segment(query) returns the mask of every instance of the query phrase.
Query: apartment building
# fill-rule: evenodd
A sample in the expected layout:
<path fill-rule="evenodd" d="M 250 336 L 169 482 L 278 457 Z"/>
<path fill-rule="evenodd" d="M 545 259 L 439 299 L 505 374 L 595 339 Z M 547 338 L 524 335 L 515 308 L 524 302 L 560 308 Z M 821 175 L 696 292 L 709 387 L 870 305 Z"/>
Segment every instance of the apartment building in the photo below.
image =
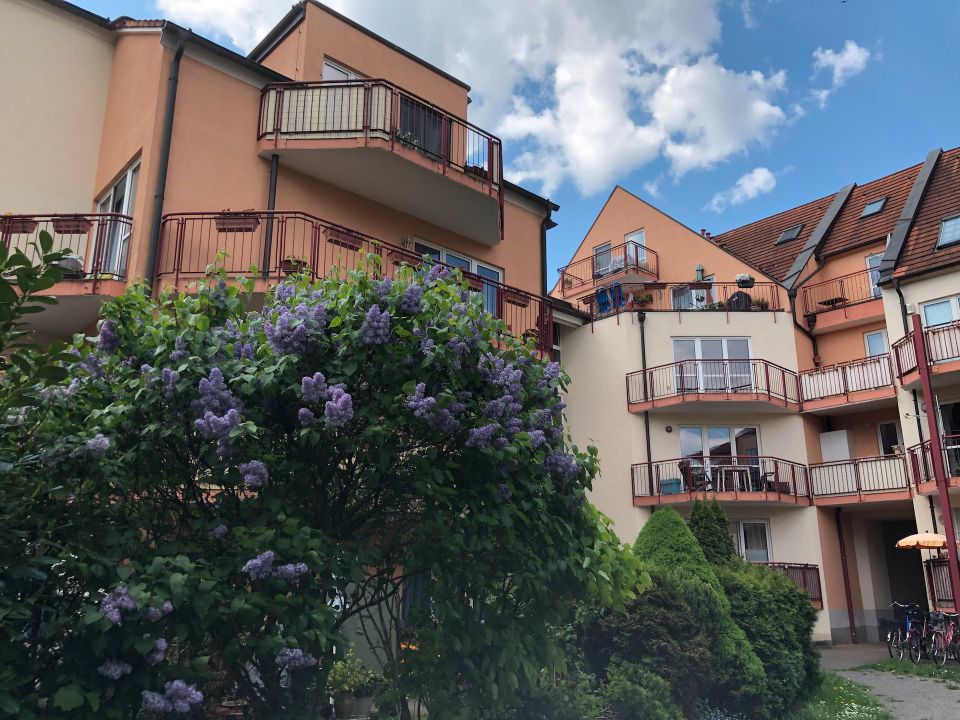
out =
<path fill-rule="evenodd" d="M 960 150 L 936 151 L 916 165 L 864 184 L 852 183 L 822 198 L 718 235 L 690 229 L 624 189 L 616 187 L 550 293 L 577 305 L 588 319 L 581 328 L 560 328 L 559 348 L 570 379 L 568 418 L 575 441 L 599 446 L 602 475 L 595 484 L 593 499 L 614 521 L 622 540 L 630 542 L 655 509 L 669 504 L 685 515 L 696 498 L 716 498 L 725 506 L 737 550 L 748 560 L 772 564 L 807 590 L 819 612 L 815 633 L 818 640 L 875 639 L 894 599 L 950 607 L 954 604 L 947 560 L 940 554 L 894 549 L 896 539 L 917 531 L 955 532 L 957 510 L 947 511 L 949 497 L 960 506 L 960 257 Z"/>
<path fill-rule="evenodd" d="M 5 0 L 0 6 L 0 59 L 10 111 L 0 117 L 6 152 L 0 167 L 0 236 L 5 244 L 26 249 L 42 229 L 52 233 L 57 248 L 71 248 L 64 280 L 51 291 L 61 298 L 56 310 L 40 315 L 35 330 L 44 337 L 65 337 L 94 327 L 103 300 L 123 292 L 134 281 L 187 290 L 219 255 L 232 275 L 256 270 L 258 294 L 291 272 L 304 269 L 318 275 L 360 267 L 374 252 L 384 274 L 428 256 L 461 269 L 487 306 L 518 336 L 535 338 L 545 352 L 553 347 L 552 313 L 545 295 L 545 242 L 555 204 L 504 179 L 501 140 L 467 120 L 470 86 L 317 2 L 298 3 L 246 58 L 167 20 L 107 19 L 60 0 Z"/>

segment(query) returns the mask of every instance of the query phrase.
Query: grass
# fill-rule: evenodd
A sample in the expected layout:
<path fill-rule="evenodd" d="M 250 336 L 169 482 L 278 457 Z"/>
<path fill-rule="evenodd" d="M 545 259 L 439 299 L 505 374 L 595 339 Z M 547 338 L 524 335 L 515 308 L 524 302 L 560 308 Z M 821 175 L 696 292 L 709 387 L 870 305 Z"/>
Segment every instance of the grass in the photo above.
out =
<path fill-rule="evenodd" d="M 824 673 L 824 679 L 819 690 L 806 706 L 791 716 L 790 720 L 892 720 L 892 715 L 883 705 L 860 686 L 844 679 L 833 673 Z"/>
<path fill-rule="evenodd" d="M 888 672 L 903 675 L 909 675 L 937 680 L 946 683 L 951 689 L 960 690 L 960 664 L 951 658 L 944 667 L 940 667 L 929 661 L 925 660 L 916 665 L 907 660 L 888 659 L 880 662 L 864 666 L 859 670 L 871 670 Z"/>

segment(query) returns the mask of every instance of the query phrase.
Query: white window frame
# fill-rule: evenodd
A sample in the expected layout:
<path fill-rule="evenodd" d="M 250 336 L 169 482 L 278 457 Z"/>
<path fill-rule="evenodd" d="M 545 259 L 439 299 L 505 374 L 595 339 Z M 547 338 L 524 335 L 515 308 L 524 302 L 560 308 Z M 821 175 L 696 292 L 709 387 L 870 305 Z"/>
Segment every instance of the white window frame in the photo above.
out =
<path fill-rule="evenodd" d="M 935 248 L 950 247 L 960 243 L 960 238 L 952 240 L 946 243 L 942 242 L 944 229 L 948 223 L 960 223 L 960 215 L 955 215 L 941 220 L 940 230 Z"/>
<path fill-rule="evenodd" d="M 671 301 L 672 309 L 676 311 L 694 310 L 702 308 L 709 304 L 715 302 L 712 297 L 712 290 L 701 290 L 690 288 L 688 283 L 676 286 L 671 289 Z M 677 307 L 676 300 L 689 294 L 691 299 L 690 308 Z M 705 276 L 703 282 L 715 283 L 715 275 Z M 702 293 L 702 297 L 698 297 L 697 293 Z M 700 281 L 689 281 L 695 283 Z"/>
<path fill-rule="evenodd" d="M 696 361 L 697 383 L 698 392 L 755 392 L 751 362 L 752 356 L 752 338 L 743 336 L 722 336 L 720 337 L 671 337 L 673 348 L 674 363 Z M 702 345 L 703 341 L 721 341 L 723 358 L 706 359 L 706 362 L 743 362 L 749 377 L 749 385 L 739 384 L 735 386 L 732 382 L 733 376 L 729 371 L 725 373 L 727 380 L 726 387 L 713 387 L 716 383 L 708 384 L 705 380 L 703 349 Z M 747 345 L 747 358 L 730 358 L 728 341 L 745 341 Z M 694 358 L 678 359 L 677 354 L 677 341 L 694 341 Z M 681 373 L 685 370 L 678 366 L 675 371 L 675 381 L 679 385 Z"/>
<path fill-rule="evenodd" d="M 451 250 L 437 244 L 417 238 L 411 238 L 413 250 L 419 258 L 419 254 L 416 250 L 417 245 L 431 249 L 439 253 L 439 261 L 470 273 L 483 281 L 504 282 L 504 270 L 489 263 L 480 261 L 462 252 Z M 496 297 L 499 292 L 495 287 L 485 287 L 482 291 L 486 310 L 496 316 L 498 307 L 489 307 L 490 304 L 496 305 Z M 469 262 L 470 268 L 463 268 L 447 261 L 448 254 Z M 498 279 L 487 278 L 479 274 L 478 267 L 498 274 Z"/>
<path fill-rule="evenodd" d="M 885 420 L 876 422 L 876 431 L 878 446 L 878 455 L 885 456 L 889 456 L 884 452 L 883 443 L 883 439 L 881 431 L 881 426 L 888 425 L 894 425 L 896 430 L 897 444 L 901 449 L 901 453 L 904 446 L 902 434 L 899 422 L 895 420 Z"/>
<path fill-rule="evenodd" d="M 646 267 L 647 261 L 647 257 L 645 241 L 645 228 L 640 228 L 624 235 L 624 241 L 625 247 L 630 248 L 636 248 L 636 257 L 629 257 L 630 253 L 625 252 L 625 256 L 628 261 L 632 261 L 632 266 L 641 266 Z"/>
<path fill-rule="evenodd" d="M 921 317 L 924 327 L 937 327 L 928 325 L 925 310 L 928 306 L 936 305 L 941 303 L 948 302 L 951 310 L 951 320 L 946 322 L 952 322 L 960 319 L 960 294 L 951 296 L 940 298 L 922 303 L 920 307 L 921 313 Z"/>
<path fill-rule="evenodd" d="M 889 346 L 887 333 L 885 329 L 880 329 L 863 333 L 864 344 L 866 357 L 877 357 L 877 356 L 889 353 Z M 884 349 L 882 353 L 875 354 L 871 354 L 869 342 L 869 336 L 880 335 L 883 339 L 883 345 Z"/>
<path fill-rule="evenodd" d="M 612 243 L 606 242 L 593 247 L 592 262 L 592 270 L 594 278 L 600 278 L 609 275 L 613 270 L 613 262 Z M 606 256 L 606 261 L 605 265 L 601 266 L 599 259 L 605 252 Z"/>
<path fill-rule="evenodd" d="M 882 298 L 882 290 L 878 284 L 880 275 L 879 266 L 884 254 L 882 253 L 871 253 L 865 257 L 865 263 L 870 275 L 872 287 L 872 296 L 875 298 Z M 877 260 L 876 266 L 871 265 L 871 260 Z M 874 272 L 876 275 L 874 278 Z"/>
<path fill-rule="evenodd" d="M 754 524 L 763 525 L 765 529 L 767 556 L 767 560 L 762 562 L 773 562 L 774 556 L 772 542 L 772 536 L 769 519 L 763 518 L 751 519 L 733 519 L 729 521 L 731 525 L 735 525 L 735 533 L 732 533 L 736 550 L 740 557 L 746 559 L 745 552 L 745 545 L 744 524 Z"/>
<path fill-rule="evenodd" d="M 139 189 L 139 180 L 141 161 L 139 157 L 124 169 L 97 200 L 95 204 L 97 213 L 118 213 L 132 218 L 135 207 L 137 190 Z M 128 258 L 132 222 L 107 222 L 102 230 L 98 230 L 99 239 L 103 239 L 107 247 L 101 260 L 99 273 L 119 275 Z M 124 190 L 122 206 L 114 210 L 115 194 L 122 183 Z M 90 271 L 95 270 L 92 266 L 94 258 L 84 259 L 90 266 Z M 94 255 L 99 251 L 94 247 Z M 115 248 L 109 248 L 112 243 Z M 109 253 L 110 257 L 105 257 Z"/>
<path fill-rule="evenodd" d="M 345 82 L 362 79 L 364 76 L 334 60 L 331 58 L 325 56 L 323 61 L 322 76 L 323 80 L 333 80 L 325 77 L 325 71 L 328 66 L 332 69 L 345 75 L 346 77 L 339 81 Z"/>

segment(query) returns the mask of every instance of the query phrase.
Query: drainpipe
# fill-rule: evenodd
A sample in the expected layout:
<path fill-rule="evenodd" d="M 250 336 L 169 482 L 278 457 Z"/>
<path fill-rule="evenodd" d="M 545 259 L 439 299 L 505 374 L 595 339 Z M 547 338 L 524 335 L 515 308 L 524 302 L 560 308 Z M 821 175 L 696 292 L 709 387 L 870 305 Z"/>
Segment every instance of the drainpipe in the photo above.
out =
<path fill-rule="evenodd" d="M 546 297 L 548 293 L 547 270 L 547 231 L 558 224 L 551 219 L 552 211 L 552 207 L 548 200 L 546 207 L 546 214 L 542 220 L 540 226 L 540 251 L 541 259 L 542 295 Z"/>
<path fill-rule="evenodd" d="M 155 280 L 156 255 L 159 242 L 166 185 L 172 139 L 174 115 L 179 79 L 181 61 L 188 39 L 193 33 L 168 24 L 163 28 L 171 27 L 178 37 L 176 48 L 171 62 L 164 119 L 162 132 L 155 192 L 153 214 L 148 246 L 146 275 L 149 288 L 152 290 Z"/>
<path fill-rule="evenodd" d="M 644 397 L 648 398 L 648 383 L 646 374 L 647 364 L 645 336 L 645 325 L 646 313 L 642 311 L 637 311 L 637 317 L 640 327 L 641 349 L 641 364 L 643 383 Z M 649 492 L 651 496 L 654 494 L 654 485 L 652 471 L 652 449 L 649 416 L 649 412 L 645 411 L 643 414 L 646 452 L 648 471 Z"/>
<path fill-rule="evenodd" d="M 844 588 L 850 629 L 851 643 L 858 644 L 855 617 L 851 592 L 848 566 L 843 532 L 841 518 L 841 508 L 835 508 L 835 520 L 838 539 L 844 584 Z"/>
<path fill-rule="evenodd" d="M 819 356 L 817 339 L 815 335 L 809 330 L 799 323 L 796 312 L 796 307 L 797 291 L 794 287 L 787 290 L 791 314 L 794 326 L 812 341 L 812 348 L 814 356 Z"/>
<path fill-rule="evenodd" d="M 267 208 L 268 213 L 265 221 L 264 244 L 261 275 L 265 279 L 269 278 L 270 266 L 270 261 L 272 250 L 272 233 L 274 221 L 273 210 L 275 209 L 276 189 L 278 174 L 278 164 L 279 156 L 276 152 L 271 155 L 271 160 L 268 191 Z"/>

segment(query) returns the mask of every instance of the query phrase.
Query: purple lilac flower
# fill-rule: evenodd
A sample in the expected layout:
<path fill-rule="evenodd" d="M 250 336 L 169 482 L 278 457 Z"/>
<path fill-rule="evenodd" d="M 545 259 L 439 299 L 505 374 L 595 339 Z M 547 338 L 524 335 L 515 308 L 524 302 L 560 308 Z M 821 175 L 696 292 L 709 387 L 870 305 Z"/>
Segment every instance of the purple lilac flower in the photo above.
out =
<path fill-rule="evenodd" d="M 552 450 L 547 455 L 544 461 L 544 468 L 550 473 L 565 479 L 569 479 L 576 475 L 579 469 L 575 459 L 571 456 L 560 451 Z"/>
<path fill-rule="evenodd" d="M 437 402 L 434 397 L 425 395 L 426 389 L 425 383 L 421 382 L 416 385 L 414 394 L 408 397 L 406 403 L 407 407 L 413 410 L 415 417 L 424 419 L 429 418 L 436 406 Z"/>
<path fill-rule="evenodd" d="M 255 357 L 255 351 L 253 343 L 249 342 L 242 342 L 238 341 L 234 343 L 234 356 L 238 359 L 242 359 L 253 360 Z"/>
<path fill-rule="evenodd" d="M 97 353 L 89 352 L 80 364 L 92 378 L 98 379 L 103 376 L 103 366 L 100 358 Z"/>
<path fill-rule="evenodd" d="M 309 403 L 316 403 L 320 401 L 322 396 L 326 395 L 327 387 L 324 375 L 320 372 L 315 372 L 312 377 L 310 376 L 303 377 L 301 381 L 302 394 L 304 402 Z"/>
<path fill-rule="evenodd" d="M 359 340 L 362 344 L 371 345 L 380 345 L 389 343 L 390 339 L 390 323 L 391 317 L 389 311 L 382 311 L 378 305 L 372 305 L 367 312 L 359 332 Z"/>
<path fill-rule="evenodd" d="M 111 354 L 115 352 L 120 344 L 120 339 L 116 332 L 116 325 L 111 319 L 104 319 L 101 324 L 99 331 L 97 345 L 97 350 L 104 354 Z"/>
<path fill-rule="evenodd" d="M 243 572 L 249 575 L 252 580 L 259 579 L 270 576 L 273 570 L 274 553 L 268 550 L 247 562 L 242 568 Z"/>
<path fill-rule="evenodd" d="M 165 684 L 165 689 L 164 698 L 173 712 L 186 713 L 192 709 L 191 706 L 201 703 L 204 695 L 193 686 L 186 683 L 182 680 L 174 680 Z"/>
<path fill-rule="evenodd" d="M 169 399 L 174 396 L 176 389 L 176 385 L 180 378 L 180 373 L 170 368 L 165 367 L 162 371 L 161 376 L 161 380 L 163 387 L 163 393 L 165 397 Z"/>
<path fill-rule="evenodd" d="M 298 419 L 302 427 L 308 427 L 314 424 L 316 419 L 314 414 L 309 408 L 300 408 L 298 412 Z"/>
<path fill-rule="evenodd" d="M 153 369 L 154 368 L 150 365 L 145 363 L 141 365 L 140 370 L 142 374 L 147 375 L 151 373 Z"/>
<path fill-rule="evenodd" d="M 145 690 L 141 693 L 143 709 L 149 712 L 160 713 L 172 711 L 172 704 L 162 695 L 152 691 Z"/>
<path fill-rule="evenodd" d="M 538 448 L 547 442 L 545 435 L 543 430 L 536 429 L 528 431 L 529 440 L 533 449 L 537 449 Z"/>
<path fill-rule="evenodd" d="M 162 611 L 158 608 L 152 606 L 147 609 L 147 619 L 151 622 L 156 622 L 160 620 L 163 616 Z"/>
<path fill-rule="evenodd" d="M 179 336 L 175 339 L 174 350 L 170 355 L 170 360 L 175 363 L 186 359 L 189 357 L 189 353 L 186 348 L 186 342 L 184 336 Z"/>
<path fill-rule="evenodd" d="M 412 315 L 418 314 L 421 308 L 420 304 L 423 292 L 423 288 L 417 284 L 412 284 L 406 288 L 398 305 L 401 312 Z"/>
<path fill-rule="evenodd" d="M 561 365 L 557 362 L 549 362 L 544 368 L 543 377 L 550 381 L 554 381 L 560 378 L 561 370 Z"/>
<path fill-rule="evenodd" d="M 162 606 L 162 610 L 164 615 L 168 615 L 172 613 L 174 609 L 172 602 L 168 600 L 165 600 Z"/>
<path fill-rule="evenodd" d="M 503 450 L 509 444 L 508 439 L 502 436 L 497 436 L 499 437 L 494 438 L 492 444 L 494 448 L 498 450 Z"/>
<path fill-rule="evenodd" d="M 290 670 L 315 666 L 317 661 L 315 657 L 299 648 L 284 647 L 275 657 L 276 666 Z"/>
<path fill-rule="evenodd" d="M 113 680 L 119 680 L 123 675 L 127 675 L 132 671 L 132 667 L 127 663 L 120 661 L 108 660 L 97 668 L 97 672 L 103 676 Z"/>
<path fill-rule="evenodd" d="M 276 320 L 271 322 L 267 321 L 264 327 L 268 342 L 276 354 L 303 354 L 307 348 L 307 342 L 310 336 L 322 330 L 326 324 L 326 308 L 320 304 L 309 306 L 301 302 L 294 309 L 281 305 Z"/>
<path fill-rule="evenodd" d="M 435 264 L 431 266 L 429 271 L 424 278 L 424 282 L 428 284 L 444 278 L 448 277 L 450 273 L 450 269 L 444 265 Z"/>
<path fill-rule="evenodd" d="M 501 483 L 498 488 L 499 493 L 501 497 L 505 501 L 509 501 L 512 497 L 512 492 L 510 488 L 505 484 Z"/>
<path fill-rule="evenodd" d="M 308 567 L 305 563 L 299 562 L 301 563 L 291 563 L 279 566 L 276 570 L 275 574 L 282 579 L 287 580 L 292 580 L 308 572 Z"/>
<path fill-rule="evenodd" d="M 84 447 L 87 453 L 94 457 L 103 457 L 110 448 L 110 440 L 103 435 L 99 433 L 86 442 Z"/>
<path fill-rule="evenodd" d="M 209 537 L 212 539 L 221 539 L 227 535 L 229 531 L 228 526 L 224 524 L 220 524 L 209 532 Z"/>
<path fill-rule="evenodd" d="M 468 349 L 468 344 L 463 340 L 459 338 L 451 339 L 447 344 L 447 347 L 454 352 L 454 357 L 452 363 L 453 368 L 457 370 L 461 369 L 461 357 Z"/>
<path fill-rule="evenodd" d="M 387 277 L 375 284 L 374 291 L 381 302 L 388 296 L 392 288 L 393 282 L 392 278 Z"/>
<path fill-rule="evenodd" d="M 218 439 L 218 454 L 225 456 L 230 454 L 229 436 L 230 430 L 240 425 L 240 416 L 236 409 L 231 408 L 223 417 L 219 417 L 209 410 L 205 412 L 203 418 L 195 420 L 195 426 L 203 437 Z"/>
<path fill-rule="evenodd" d="M 239 402 L 227 387 L 221 368 L 215 367 L 210 370 L 209 378 L 202 378 L 198 384 L 199 398 L 196 402 L 196 408 L 211 411 L 218 415 L 222 415 L 231 408 L 239 410 Z"/>
<path fill-rule="evenodd" d="M 146 656 L 149 663 L 155 665 L 164 661 L 168 645 L 167 639 L 159 638 L 155 640 L 154 646 Z"/>
<path fill-rule="evenodd" d="M 239 470 L 243 478 L 244 482 L 248 487 L 256 489 L 261 487 L 267 482 L 269 475 L 267 467 L 262 461 L 257 460 L 253 460 L 239 465 Z"/>
<path fill-rule="evenodd" d="M 341 386 L 334 386 L 328 390 L 328 397 L 330 398 L 325 404 L 325 417 L 328 424 L 333 427 L 338 427 L 343 425 L 352 419 L 354 413 L 353 409 L 352 398 Z"/>
<path fill-rule="evenodd" d="M 136 610 L 137 606 L 135 601 L 130 595 L 125 586 L 119 585 L 103 598 L 100 605 L 100 611 L 112 624 L 117 625 L 122 622 L 122 611 L 129 611 Z"/>
<path fill-rule="evenodd" d="M 500 428 L 497 423 L 493 423 L 477 428 L 471 428 L 468 433 L 468 438 L 464 444 L 468 447 L 483 448 L 487 446 Z"/>

